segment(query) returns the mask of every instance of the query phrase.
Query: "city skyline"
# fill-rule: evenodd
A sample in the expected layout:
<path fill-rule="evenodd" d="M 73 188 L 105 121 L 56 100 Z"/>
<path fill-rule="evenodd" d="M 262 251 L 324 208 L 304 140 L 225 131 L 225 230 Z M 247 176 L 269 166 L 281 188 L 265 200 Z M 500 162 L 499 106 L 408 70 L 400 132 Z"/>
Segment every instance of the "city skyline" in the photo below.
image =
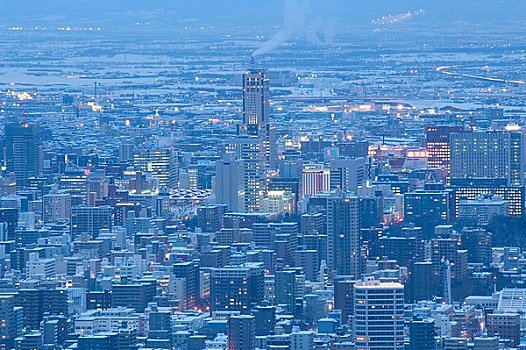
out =
<path fill-rule="evenodd" d="M 0 11 L 0 350 L 107 350 L 522 350 L 526 349 L 526 151 L 526 62 L 522 13 L 526 5 L 517 0 L 403 1 L 283 0 L 257 1 L 147 1 L 51 0 L 46 5 L 32 0 L 17 3 L 8 0 Z"/>

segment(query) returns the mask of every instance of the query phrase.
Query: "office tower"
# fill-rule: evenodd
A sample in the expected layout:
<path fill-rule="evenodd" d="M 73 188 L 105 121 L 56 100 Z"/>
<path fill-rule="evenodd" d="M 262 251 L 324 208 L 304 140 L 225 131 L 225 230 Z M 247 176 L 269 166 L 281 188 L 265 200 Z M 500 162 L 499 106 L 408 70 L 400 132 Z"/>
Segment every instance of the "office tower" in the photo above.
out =
<path fill-rule="evenodd" d="M 360 228 L 369 228 L 374 227 L 379 225 L 383 222 L 384 206 L 384 201 L 382 195 L 377 195 L 373 196 L 360 196 Z"/>
<path fill-rule="evenodd" d="M 442 340 L 442 350 L 468 350 L 467 343 L 467 339 L 463 337 L 447 337 Z"/>
<path fill-rule="evenodd" d="M 196 308 L 199 302 L 200 296 L 200 267 L 198 262 L 194 261 L 188 262 L 175 263 L 173 267 L 173 273 L 175 278 L 179 278 L 184 279 L 185 283 L 184 292 L 184 298 L 183 305 L 184 309 L 192 309 Z"/>
<path fill-rule="evenodd" d="M 87 205 L 97 205 L 98 202 L 103 202 L 104 199 L 108 197 L 109 192 L 109 185 L 110 179 L 106 175 L 105 169 L 100 169 L 93 171 L 91 171 L 87 179 Z"/>
<path fill-rule="evenodd" d="M 277 232 L 275 238 L 272 249 L 276 252 L 276 258 L 281 260 L 284 264 L 290 266 L 294 265 L 295 253 L 297 249 L 297 238 L 294 234 L 288 233 L 281 233 Z"/>
<path fill-rule="evenodd" d="M 239 315 L 237 316 L 230 316 L 228 322 L 228 350 L 255 350 L 255 317 L 247 315 Z"/>
<path fill-rule="evenodd" d="M 104 310 L 112 307 L 112 293 L 108 290 L 102 291 L 86 291 L 86 310 L 95 310 L 97 309 Z"/>
<path fill-rule="evenodd" d="M 455 190 L 447 189 L 441 184 L 428 183 L 424 187 L 424 189 L 404 194 L 404 221 L 423 228 L 425 237 L 430 237 L 434 231 L 435 226 L 450 224 L 454 221 L 455 195 Z"/>
<path fill-rule="evenodd" d="M 265 172 L 264 155 L 262 151 L 259 139 L 255 137 L 244 135 L 226 141 L 224 148 L 224 155 L 229 163 L 223 165 L 223 169 L 227 171 L 225 175 L 220 175 L 218 181 L 221 186 L 225 186 L 223 190 L 224 196 L 229 195 L 230 190 L 230 195 L 237 193 L 238 199 L 241 193 L 243 204 L 239 209 L 240 212 L 250 213 L 259 211 L 265 190 Z M 241 191 L 233 179 L 242 180 Z M 243 162 L 232 165 L 233 159 L 240 160 Z M 227 204 L 232 203 L 235 199 L 235 197 L 225 203 L 215 202 L 222 204 Z M 231 156 L 225 156 L 229 153 L 233 153 L 235 158 Z M 240 167 L 242 167 L 243 171 L 239 171 Z"/>
<path fill-rule="evenodd" d="M 285 305 L 284 310 L 291 315 L 293 311 L 295 299 L 303 297 L 305 286 L 305 276 L 300 268 L 288 268 L 284 270 L 275 272 L 275 303 Z"/>
<path fill-rule="evenodd" d="M 68 299 L 68 294 L 66 289 L 20 289 L 15 296 L 15 306 L 23 308 L 23 325 L 29 329 L 35 330 L 39 329 L 41 323 L 44 318 L 44 314 L 47 314 L 51 316 L 68 315 L 69 306 Z"/>
<path fill-rule="evenodd" d="M 306 280 L 314 282 L 314 281 L 318 281 L 319 277 L 320 267 L 320 261 L 318 251 L 317 249 L 306 249 L 304 250 L 298 250 L 294 253 L 295 259 L 295 265 L 293 266 L 301 267 L 305 273 Z"/>
<path fill-rule="evenodd" d="M 520 315 L 516 313 L 491 313 L 486 316 L 486 327 L 488 336 L 498 336 L 502 339 L 506 339 L 510 340 L 509 345 L 512 348 L 517 347 L 520 342 Z"/>
<path fill-rule="evenodd" d="M 64 171 L 64 173 L 59 176 L 59 189 L 73 196 L 78 196 L 82 197 L 83 201 L 85 202 L 87 198 L 87 180 L 90 170 L 82 168 L 74 164 L 68 163 Z"/>
<path fill-rule="evenodd" d="M 38 329 L 42 320 L 42 313 L 43 315 L 40 293 L 38 289 L 21 289 L 15 296 L 15 306 L 22 307 L 24 311 L 23 312 L 24 318 L 23 322 L 24 326 L 30 329 Z"/>
<path fill-rule="evenodd" d="M 295 196 L 292 192 L 284 191 L 269 190 L 261 202 L 261 212 L 273 214 L 288 215 L 294 215 L 296 211 L 296 203 Z"/>
<path fill-rule="evenodd" d="M 504 247 L 503 261 L 504 265 L 504 270 L 507 271 L 518 271 L 519 269 L 519 261 L 521 253 L 521 249 L 520 248 L 512 247 Z"/>
<path fill-rule="evenodd" d="M 187 165 L 186 169 L 180 169 L 179 174 L 179 188 L 184 189 L 212 189 L 213 178 L 215 174 L 214 167 L 212 162 L 205 162 L 203 163 L 193 164 Z"/>
<path fill-rule="evenodd" d="M 331 174 L 330 169 L 326 168 L 321 164 L 305 164 L 303 168 L 302 175 L 302 189 L 301 198 L 313 196 L 320 192 L 325 192 L 330 190 L 331 180 Z"/>
<path fill-rule="evenodd" d="M 492 234 L 484 229 L 468 229 L 464 228 L 461 232 L 462 242 L 462 248 L 468 252 L 468 263 L 475 263 L 484 264 L 485 266 L 489 266 L 491 261 L 492 255 Z"/>
<path fill-rule="evenodd" d="M 167 340 L 171 347 L 171 311 L 159 311 L 155 306 L 149 314 L 149 325 L 148 338 L 153 339 L 160 339 Z"/>
<path fill-rule="evenodd" d="M 43 219 L 45 223 L 51 223 L 59 221 L 69 221 L 71 213 L 71 195 L 67 193 L 51 193 L 43 196 Z"/>
<path fill-rule="evenodd" d="M 135 170 L 150 174 L 159 180 L 159 186 L 166 188 L 175 188 L 177 185 L 177 160 L 173 150 L 169 149 L 140 149 L 135 151 L 133 159 L 133 162 Z"/>
<path fill-rule="evenodd" d="M 375 260 L 376 258 L 380 258 L 380 238 L 384 237 L 385 233 L 383 226 L 376 226 L 378 227 L 364 228 L 360 229 L 360 239 L 361 243 L 364 248 L 367 255 L 367 259 L 371 260 Z"/>
<path fill-rule="evenodd" d="M 489 132 L 472 132 L 452 133 L 450 136 L 451 158 L 451 179 L 500 179 L 505 180 L 507 186 L 519 186 L 523 184 L 524 180 L 524 138 L 523 134 L 518 132 L 498 131 L 493 131 Z"/>
<path fill-rule="evenodd" d="M 337 276 L 334 280 L 334 309 L 341 311 L 341 315 L 342 323 L 347 324 L 349 321 L 349 317 L 354 315 L 354 299 L 353 294 L 355 281 L 349 276 Z"/>
<path fill-rule="evenodd" d="M 340 156 L 353 158 L 366 157 L 368 156 L 369 148 L 369 141 L 356 140 L 350 141 L 346 138 L 342 141 L 337 143 L 338 150 Z"/>
<path fill-rule="evenodd" d="M 327 267 L 330 275 L 351 275 L 357 277 L 360 275 L 360 249 L 359 210 L 359 198 L 354 196 L 348 196 L 338 192 L 328 192 L 326 193 L 320 193 L 309 199 L 308 206 L 309 213 L 314 213 L 319 212 L 324 213 L 327 231 Z"/>
<path fill-rule="evenodd" d="M 123 284 L 114 284 L 112 287 L 112 304 L 115 308 L 121 306 L 135 309 L 136 312 L 144 312 L 149 303 L 153 301 L 156 294 L 156 280 L 140 280 L 135 282 Z"/>
<path fill-rule="evenodd" d="M 12 295 L 0 295 L 0 350 L 8 350 L 13 348 L 14 344 L 14 340 L 16 337 L 17 329 L 14 308 L 15 307 L 14 296 Z"/>
<path fill-rule="evenodd" d="M 264 70 L 250 70 L 243 75 L 243 122 L 239 129 L 238 134 L 254 136 L 258 138 L 262 149 L 265 169 L 276 168 L 277 153 L 274 128 L 270 123 L 269 115 L 270 109 L 270 85 L 268 76 Z"/>
<path fill-rule="evenodd" d="M 468 251 L 460 249 L 459 242 L 452 238 L 439 238 L 431 240 L 431 260 L 433 267 L 433 279 L 438 282 L 436 293 L 450 301 L 456 301 L 463 300 L 469 292 L 468 289 Z"/>
<path fill-rule="evenodd" d="M 290 350 L 308 350 L 313 349 L 314 345 L 314 333 L 311 331 L 300 331 L 298 327 L 293 327 L 292 333 L 289 335 L 290 343 Z"/>
<path fill-rule="evenodd" d="M 49 193 L 52 187 L 48 183 L 48 179 L 44 177 L 32 177 L 28 179 L 26 189 L 36 194 L 36 199 L 41 199 L 43 195 Z M 7 190 L 8 193 L 3 195 L 6 196 L 15 195 L 9 193 L 10 189 L 4 187 L 3 189 Z M 7 180 L 9 184 L 9 177 Z"/>
<path fill-rule="evenodd" d="M 207 338 L 205 335 L 193 335 L 188 338 L 188 341 L 187 350 L 201 350 L 206 348 L 206 344 Z"/>
<path fill-rule="evenodd" d="M 438 125 L 434 126 L 430 126 L 426 127 L 426 137 L 425 144 L 428 154 L 428 167 L 431 169 L 437 169 L 444 168 L 449 174 L 450 168 L 450 134 L 461 132 L 463 128 L 460 126 Z"/>
<path fill-rule="evenodd" d="M 226 205 L 202 205 L 197 208 L 197 227 L 201 229 L 204 232 L 214 232 L 219 231 L 222 227 L 222 217 L 226 211 L 227 207 Z"/>
<path fill-rule="evenodd" d="M 269 124 L 270 96 L 270 84 L 269 79 L 264 70 L 248 70 L 243 76 L 243 123 L 242 127 L 246 129 L 246 134 L 260 136 L 261 135 L 264 127 Z"/>
<path fill-rule="evenodd" d="M 381 282 L 376 280 L 366 279 L 368 280 L 356 282 L 354 286 L 354 316 L 355 350 L 404 350 L 404 287 L 401 283 L 387 282 Z"/>
<path fill-rule="evenodd" d="M 499 350 L 500 348 L 499 340 L 500 340 L 498 336 L 494 336 L 496 337 L 474 337 L 473 340 L 473 350 Z"/>
<path fill-rule="evenodd" d="M 36 331 L 32 331 L 34 332 L 27 333 L 22 336 L 15 338 L 15 345 L 14 350 L 31 350 L 42 349 L 43 343 L 42 334 Z"/>
<path fill-rule="evenodd" d="M 297 151 L 285 151 L 282 155 L 278 161 L 278 167 L 280 178 L 287 179 L 294 179 L 298 180 L 301 179 L 301 175 L 303 167 L 303 160 L 301 157 L 301 153 Z"/>
<path fill-rule="evenodd" d="M 52 277 L 56 275 L 56 262 L 55 258 L 50 258 L 44 259 L 40 258 L 38 253 L 34 252 L 29 254 L 29 258 L 26 262 L 26 275 L 28 279 L 47 279 Z"/>
<path fill-rule="evenodd" d="M 323 160 L 326 152 L 327 148 L 333 147 L 334 143 L 334 139 L 323 139 L 321 135 L 318 137 L 305 137 L 300 140 L 300 144 L 301 154 L 311 159 Z"/>
<path fill-rule="evenodd" d="M 435 292 L 436 284 L 441 282 L 440 281 L 436 281 L 432 278 L 428 277 L 433 275 L 433 265 L 431 261 L 423 261 L 421 262 L 415 262 L 410 269 L 409 283 L 409 287 L 406 293 L 410 295 L 408 299 L 415 302 L 423 300 L 431 300 Z"/>
<path fill-rule="evenodd" d="M 115 347 L 112 349 L 117 350 L 133 350 L 138 348 L 137 333 L 137 329 L 129 327 L 130 328 L 124 328 L 116 330 L 117 335 Z"/>
<path fill-rule="evenodd" d="M 525 186 L 508 186 L 505 179 L 453 179 L 452 177 L 451 182 L 452 188 L 455 192 L 455 214 L 458 219 L 459 213 L 459 208 L 461 201 L 474 201 L 481 196 L 487 196 L 488 194 L 499 197 L 508 204 L 507 209 L 507 216 L 519 217 L 522 216 L 524 212 L 525 194 Z"/>
<path fill-rule="evenodd" d="M 111 232 L 112 226 L 112 207 L 108 206 L 92 207 L 94 206 L 75 206 L 71 208 L 71 216 L 70 220 L 71 226 L 71 233 L 73 238 L 76 238 L 83 234 L 88 234 L 92 239 L 96 239 L 98 236 L 101 229 L 109 229 Z"/>
<path fill-rule="evenodd" d="M 26 186 L 29 178 L 39 176 L 41 171 L 41 134 L 40 127 L 34 124 L 30 124 L 25 121 L 20 124 L 7 124 L 5 128 L 5 147 L 6 165 L 7 171 L 14 172 L 17 186 L 22 187 Z"/>
<path fill-rule="evenodd" d="M 19 214 L 18 209 L 14 208 L 0 208 L 0 223 L 5 223 L 6 235 L 7 240 L 15 240 L 15 231 L 18 224 Z"/>
<path fill-rule="evenodd" d="M 124 142 L 119 144 L 119 161 L 125 163 L 127 163 L 133 161 L 134 153 L 134 144 Z"/>
<path fill-rule="evenodd" d="M 80 336 L 78 339 L 78 350 L 91 350 L 95 349 L 100 350 L 117 350 L 117 333 L 112 332 L 110 333 L 105 333 L 96 335 L 92 335 Z"/>
<path fill-rule="evenodd" d="M 15 196 L 17 188 L 16 187 L 16 177 L 11 173 L 4 173 L 1 179 L 0 180 L 0 195 L 5 196 Z M 0 140 L 0 150 L 3 150 L 2 144 Z"/>
<path fill-rule="evenodd" d="M 23 247 L 27 247 L 31 245 L 37 245 L 40 238 L 46 238 L 50 237 L 49 231 L 44 229 L 37 230 L 24 228 L 20 228 L 15 231 L 15 240 L 17 244 L 21 244 Z M 39 255 L 37 252 L 37 256 Z"/>
<path fill-rule="evenodd" d="M 240 266 L 228 266 L 221 268 L 215 268 L 211 269 L 210 295 L 210 303 L 211 311 L 239 311 L 242 313 L 248 313 L 252 304 L 256 304 L 262 301 L 264 296 L 264 282 L 263 267 L 261 263 L 247 263 Z"/>
<path fill-rule="evenodd" d="M 297 246 L 297 239 L 299 232 L 298 224 L 294 222 L 271 222 L 269 223 L 256 223 L 252 225 L 253 229 L 253 240 L 257 247 L 271 249 L 276 249 L 276 237 L 280 235 L 289 235 L 292 239 L 292 244 L 289 258 L 293 258 L 293 253 Z"/>
<path fill-rule="evenodd" d="M 415 319 L 409 322 L 410 338 L 410 350 L 436 350 L 435 337 L 435 321 L 432 319 Z"/>
<path fill-rule="evenodd" d="M 483 195 L 478 197 L 474 200 L 460 199 L 457 205 L 458 207 L 458 222 L 468 227 L 480 227 L 488 225 L 495 217 L 508 215 L 508 202 L 501 199 L 500 197 L 488 195 Z"/>
<path fill-rule="evenodd" d="M 50 348 L 52 349 L 63 345 L 66 339 L 70 329 L 72 321 L 66 316 L 46 316 L 42 322 L 41 321 L 40 332 L 42 335 L 44 348 Z"/>
<path fill-rule="evenodd" d="M 265 336 L 270 334 L 274 329 L 276 322 L 276 306 L 256 306 L 253 312 L 255 319 L 255 336 Z"/>
<path fill-rule="evenodd" d="M 356 194 L 358 187 L 363 185 L 368 176 L 368 158 L 360 157 L 362 158 L 340 158 L 329 161 L 330 177 L 330 190 L 339 189 L 345 192 L 352 192 Z"/>
<path fill-rule="evenodd" d="M 272 191 L 282 191 L 287 192 L 293 194 L 295 203 L 297 204 L 300 198 L 300 184 L 299 179 L 301 176 L 301 172 L 298 178 L 286 178 L 282 177 L 276 178 L 271 178 L 268 184 L 268 188 L 269 192 Z"/>
<path fill-rule="evenodd" d="M 413 261 L 420 261 L 424 256 L 424 245 L 423 241 L 419 240 L 415 237 L 381 237 L 378 242 L 379 244 L 379 256 L 388 258 L 389 259 L 397 261 L 398 265 L 408 268 Z"/>
<path fill-rule="evenodd" d="M 322 213 L 315 213 L 311 214 L 307 213 L 301 216 L 300 220 L 301 228 L 301 232 L 303 236 L 307 235 L 311 235 L 321 233 L 326 233 L 325 219 Z"/>
<path fill-rule="evenodd" d="M 227 210 L 231 212 L 245 212 L 245 195 L 244 191 L 245 187 L 244 161 L 242 159 L 238 159 L 235 153 L 230 153 L 226 152 L 221 159 L 216 162 L 215 200 L 216 204 L 223 204 L 227 206 Z"/>

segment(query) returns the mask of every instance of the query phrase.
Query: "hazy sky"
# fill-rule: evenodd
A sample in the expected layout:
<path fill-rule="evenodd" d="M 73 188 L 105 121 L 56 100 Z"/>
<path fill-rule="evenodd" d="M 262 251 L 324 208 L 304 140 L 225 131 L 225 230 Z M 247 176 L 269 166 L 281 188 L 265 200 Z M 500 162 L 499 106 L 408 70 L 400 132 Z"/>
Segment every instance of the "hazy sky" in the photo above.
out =
<path fill-rule="evenodd" d="M 178 23 L 186 21 L 212 25 L 218 23 L 265 26 L 274 26 L 281 23 L 286 2 L 297 4 L 308 9 L 307 18 L 311 20 L 330 21 L 346 24 L 368 24 L 371 20 L 383 16 L 395 16 L 410 11 L 424 10 L 428 21 L 448 23 L 455 21 L 475 22 L 479 23 L 490 22 L 503 22 L 521 20 L 526 13 L 526 1 L 522 0 L 0 0 L 0 25 L 47 20 L 60 21 L 85 21 L 95 23 L 99 22 L 106 25 L 119 24 L 141 20 L 170 22 Z"/>

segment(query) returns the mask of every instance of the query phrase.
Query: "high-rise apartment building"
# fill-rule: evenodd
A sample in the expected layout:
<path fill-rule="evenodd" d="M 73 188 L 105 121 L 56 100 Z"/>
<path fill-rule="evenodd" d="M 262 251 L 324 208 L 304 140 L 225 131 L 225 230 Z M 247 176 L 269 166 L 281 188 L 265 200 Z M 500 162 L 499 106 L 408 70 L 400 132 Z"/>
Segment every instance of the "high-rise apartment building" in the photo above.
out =
<path fill-rule="evenodd" d="M 5 130 L 5 158 L 7 171 L 14 172 L 16 180 L 17 186 L 26 186 L 30 177 L 35 177 L 39 175 L 41 171 L 41 136 L 40 127 L 35 124 L 31 124 L 24 122 L 20 124 L 15 123 L 6 125 Z"/>
<path fill-rule="evenodd" d="M 427 319 L 417 319 L 410 321 L 409 325 L 410 335 L 410 350 L 436 350 L 435 337 L 435 323 L 434 319 L 429 318 Z"/>
<path fill-rule="evenodd" d="M 15 304 L 13 295 L 0 295 L 0 350 L 8 350 L 13 348 L 14 344 L 14 340 L 17 334 L 17 329 L 15 315 L 14 310 Z"/>
<path fill-rule="evenodd" d="M 200 280 L 199 263 L 194 261 L 185 262 L 175 263 L 173 267 L 173 273 L 175 278 L 184 279 L 184 298 L 183 305 L 185 309 L 191 309 L 195 308 L 198 304 L 199 300 L 200 284 Z"/>
<path fill-rule="evenodd" d="M 211 295 L 210 307 L 212 311 L 239 311 L 243 313 L 248 313 L 252 303 L 257 303 L 263 301 L 264 291 L 264 286 L 263 265 L 259 263 L 248 263 L 241 266 L 229 266 L 211 269 L 210 297 Z"/>
<path fill-rule="evenodd" d="M 396 282 L 383 282 L 368 279 L 368 280 L 356 282 L 354 286 L 354 314 L 355 350 L 401 350 L 405 349 L 404 344 L 404 286 Z"/>
<path fill-rule="evenodd" d="M 240 315 L 234 316 L 234 315 L 229 317 L 228 324 L 228 350 L 255 350 L 255 317 L 247 315 Z"/>
<path fill-rule="evenodd" d="M 327 235 L 327 267 L 329 272 L 334 275 L 351 275 L 358 279 L 360 272 L 360 245 L 359 210 L 360 206 L 358 197 L 347 195 L 337 191 L 320 193 L 309 199 L 308 208 L 309 213 L 321 212 L 325 216 Z"/>

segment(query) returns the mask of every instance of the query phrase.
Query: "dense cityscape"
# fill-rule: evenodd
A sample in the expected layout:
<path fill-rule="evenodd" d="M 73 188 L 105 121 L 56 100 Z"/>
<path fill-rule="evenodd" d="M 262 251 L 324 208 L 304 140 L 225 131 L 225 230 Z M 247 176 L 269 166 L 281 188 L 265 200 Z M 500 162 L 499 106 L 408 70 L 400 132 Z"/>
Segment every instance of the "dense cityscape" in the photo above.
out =
<path fill-rule="evenodd" d="M 172 349 L 195 350 L 526 350 L 526 57 L 524 22 L 444 24 L 419 8 L 367 17 L 366 23 L 331 32 L 329 23 L 316 24 L 300 0 L 285 0 L 284 22 L 275 26 L 209 24 L 189 19 L 171 25 L 148 13 L 122 15 L 118 26 L 107 19 L 68 21 L 61 16 L 0 18 L 0 350 L 72 349 L 85 350 Z"/>

